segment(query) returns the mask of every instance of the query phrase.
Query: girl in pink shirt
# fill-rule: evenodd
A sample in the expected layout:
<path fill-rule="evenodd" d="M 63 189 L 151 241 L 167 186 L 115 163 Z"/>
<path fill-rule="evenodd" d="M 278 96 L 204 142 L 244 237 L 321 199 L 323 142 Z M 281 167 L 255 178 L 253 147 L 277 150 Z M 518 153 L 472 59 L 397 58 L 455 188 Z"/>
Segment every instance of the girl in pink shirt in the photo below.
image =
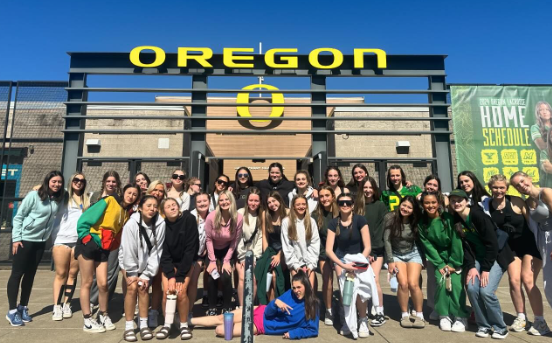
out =
<path fill-rule="evenodd" d="M 236 211 L 236 202 L 232 192 L 225 190 L 219 194 L 218 203 L 215 210 L 208 215 L 205 222 L 206 245 L 207 251 L 207 258 L 208 288 L 209 309 L 207 315 L 212 316 L 216 315 L 216 306 L 218 289 L 217 284 L 217 274 L 220 275 L 223 292 L 223 313 L 232 311 L 231 305 L 232 293 L 231 275 L 234 262 L 233 256 L 242 232 L 243 216 Z"/>

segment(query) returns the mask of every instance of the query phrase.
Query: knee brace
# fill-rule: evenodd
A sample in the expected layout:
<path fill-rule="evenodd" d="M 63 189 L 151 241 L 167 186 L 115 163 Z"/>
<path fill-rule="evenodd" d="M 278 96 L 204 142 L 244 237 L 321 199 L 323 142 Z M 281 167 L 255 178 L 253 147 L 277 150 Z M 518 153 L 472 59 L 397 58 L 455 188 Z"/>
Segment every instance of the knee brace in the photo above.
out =
<path fill-rule="evenodd" d="M 76 286 L 77 278 L 75 278 L 74 282 L 72 285 L 68 286 L 66 284 L 65 289 L 65 291 L 64 291 L 66 298 L 67 298 L 66 303 L 70 303 L 74 295 Z"/>

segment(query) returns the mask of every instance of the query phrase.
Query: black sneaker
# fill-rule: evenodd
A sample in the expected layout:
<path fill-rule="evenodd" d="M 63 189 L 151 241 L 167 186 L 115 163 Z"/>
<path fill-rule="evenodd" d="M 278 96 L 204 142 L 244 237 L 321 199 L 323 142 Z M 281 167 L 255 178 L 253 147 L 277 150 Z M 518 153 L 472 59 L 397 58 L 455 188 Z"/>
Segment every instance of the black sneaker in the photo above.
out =
<path fill-rule="evenodd" d="M 202 301 L 202 307 L 207 308 L 209 307 L 208 300 L 207 296 L 203 296 Z"/>
<path fill-rule="evenodd" d="M 210 309 L 206 311 L 206 315 L 209 316 L 216 316 L 217 314 L 217 313 L 216 309 Z"/>
<path fill-rule="evenodd" d="M 223 305 L 223 297 L 221 296 L 220 295 L 217 299 L 217 305 L 215 306 L 219 307 L 222 307 Z"/>
<path fill-rule="evenodd" d="M 378 327 L 383 325 L 384 323 L 385 325 L 386 320 L 384 315 L 380 313 L 377 313 L 374 318 L 374 319 L 371 320 L 371 326 L 374 327 Z"/>

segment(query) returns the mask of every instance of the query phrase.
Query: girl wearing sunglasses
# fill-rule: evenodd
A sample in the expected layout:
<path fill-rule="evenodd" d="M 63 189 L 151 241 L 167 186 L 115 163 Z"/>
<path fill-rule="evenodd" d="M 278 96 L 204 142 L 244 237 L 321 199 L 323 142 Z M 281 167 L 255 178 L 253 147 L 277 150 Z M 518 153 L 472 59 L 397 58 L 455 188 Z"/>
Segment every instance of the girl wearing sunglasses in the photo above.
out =
<path fill-rule="evenodd" d="M 171 182 L 171 186 L 167 193 L 167 197 L 170 198 L 176 199 L 180 207 L 180 211 L 185 211 L 189 209 L 190 205 L 190 198 L 189 194 L 185 191 L 186 179 L 186 175 L 184 171 L 177 169 L 172 173 Z"/>
<path fill-rule="evenodd" d="M 331 220 L 328 227 L 326 246 L 326 255 L 335 265 L 336 276 L 340 278 L 344 272 L 350 276 L 355 277 L 356 268 L 354 263 L 345 263 L 344 255 L 355 255 L 360 253 L 366 257 L 367 264 L 371 246 L 369 229 L 365 218 L 360 215 L 354 214 L 354 203 L 353 198 L 349 193 L 339 195 L 337 199 L 337 205 L 339 208 L 339 216 Z M 356 300 L 356 305 L 359 315 L 360 326 L 357 333 L 355 328 L 350 328 L 345 322 L 341 331 L 343 335 L 347 335 L 352 332 L 354 338 L 359 337 L 364 338 L 369 336 L 369 329 L 366 314 L 367 306 L 367 302 L 362 302 L 360 296 Z"/>
<path fill-rule="evenodd" d="M 318 205 L 318 191 L 313 188 L 310 175 L 308 171 L 304 170 L 300 170 L 296 172 L 294 177 L 295 183 L 295 187 L 288 195 L 289 202 L 290 206 L 293 198 L 298 194 L 305 196 L 308 202 L 309 211 L 309 215 L 315 211 Z"/>
<path fill-rule="evenodd" d="M 375 280 L 378 292 L 379 302 L 380 306 L 372 309 L 375 313 L 374 318 L 370 324 L 375 327 L 383 325 L 386 321 L 384 314 L 383 301 L 383 294 L 380 283 L 380 273 L 384 260 L 384 243 L 383 236 L 384 228 L 383 224 L 385 216 L 388 212 L 386 205 L 380 200 L 381 192 L 375 180 L 371 177 L 367 177 L 360 183 L 362 187 L 362 192 L 357 195 L 356 205 L 354 209 L 355 214 L 363 216 L 366 220 L 370 232 L 371 252 L 369 257 L 370 263 L 375 275 Z"/>
<path fill-rule="evenodd" d="M 307 198 L 303 195 L 296 195 L 293 199 L 291 205 L 291 210 L 289 216 L 283 219 L 281 227 L 282 250 L 284 254 L 285 260 L 291 271 L 292 276 L 296 274 L 300 269 L 307 274 L 312 286 L 314 286 L 315 276 L 315 270 L 318 264 L 320 249 L 320 240 L 316 221 L 310 216 L 309 211 Z"/>
<path fill-rule="evenodd" d="M 327 233 L 329 224 L 339 214 L 338 207 L 335 200 L 334 191 L 332 187 L 326 184 L 319 189 L 319 203 L 316 211 L 312 212 L 312 217 L 316 220 L 319 231 L 320 241 L 321 239 L 319 261 L 319 268 L 322 274 L 323 283 L 322 284 L 322 289 L 323 299 L 326 306 L 325 321 L 324 320 L 325 325 L 332 326 L 333 324 L 332 303 L 333 293 L 333 271 L 331 263 L 326 254 Z"/>
<path fill-rule="evenodd" d="M 54 294 L 54 306 L 52 320 L 57 321 L 72 317 L 71 300 L 74 295 L 78 270 L 78 262 L 74 257 L 74 251 L 78 238 L 77 230 L 76 229 L 78 220 L 82 214 L 90 205 L 90 200 L 86 190 L 86 180 L 84 174 L 80 173 L 75 173 L 72 177 L 64 198 L 63 208 L 57 216 L 52 235 L 52 239 L 54 243 L 52 250 L 52 255 L 55 267 L 55 277 L 53 286 Z"/>
<path fill-rule="evenodd" d="M 252 175 L 249 169 L 245 167 L 240 167 L 236 172 L 233 185 L 227 188 L 233 193 L 236 200 L 236 205 L 238 209 L 246 207 L 247 203 L 246 199 L 249 193 L 249 188 L 253 186 L 254 184 Z"/>
<path fill-rule="evenodd" d="M 219 200 L 219 195 L 223 192 L 228 189 L 229 183 L 229 179 L 228 175 L 220 174 L 215 181 L 213 191 L 210 196 L 210 211 L 213 211 L 217 205 Z"/>
<path fill-rule="evenodd" d="M 399 285 L 397 297 L 402 314 L 400 323 L 403 328 L 425 328 L 425 322 L 422 310 L 423 302 L 423 295 L 419 282 L 423 264 L 417 226 L 421 215 L 420 211 L 420 207 L 417 201 L 413 196 L 407 195 L 402 200 L 394 211 L 386 215 L 384 222 L 384 233 L 385 257 L 389 272 L 396 275 Z M 417 315 L 411 320 L 408 310 L 408 303 L 409 293 L 412 298 L 413 305 Z"/>

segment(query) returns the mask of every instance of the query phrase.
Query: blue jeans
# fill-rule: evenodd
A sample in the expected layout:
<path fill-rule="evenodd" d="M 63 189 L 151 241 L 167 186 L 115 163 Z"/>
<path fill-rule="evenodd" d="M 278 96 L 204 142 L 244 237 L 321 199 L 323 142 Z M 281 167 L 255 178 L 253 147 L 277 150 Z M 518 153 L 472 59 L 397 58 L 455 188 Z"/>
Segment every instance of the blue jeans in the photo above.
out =
<path fill-rule="evenodd" d="M 503 275 L 503 271 L 496 261 L 489 272 L 489 281 L 487 287 L 480 287 L 480 281 L 477 277 L 474 284 L 470 281 L 467 286 L 467 294 L 474 312 L 478 329 L 489 329 L 493 328 L 495 332 L 503 333 L 507 331 L 507 327 L 503 319 L 503 315 L 499 301 L 495 293 L 498 287 L 500 281 Z M 481 268 L 479 262 L 475 261 L 475 267 L 481 274 Z"/>

